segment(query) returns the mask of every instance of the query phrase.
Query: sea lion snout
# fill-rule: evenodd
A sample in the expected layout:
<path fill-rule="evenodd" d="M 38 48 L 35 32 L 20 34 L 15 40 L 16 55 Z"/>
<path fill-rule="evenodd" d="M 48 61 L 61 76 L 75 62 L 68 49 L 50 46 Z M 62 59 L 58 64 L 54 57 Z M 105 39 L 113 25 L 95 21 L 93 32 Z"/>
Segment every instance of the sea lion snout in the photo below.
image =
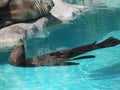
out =
<path fill-rule="evenodd" d="M 54 1 L 49 0 L 45 0 L 43 1 L 44 7 L 50 11 L 52 8 L 53 7 L 56 5 L 52 2 Z"/>
<path fill-rule="evenodd" d="M 44 3 L 44 8 L 48 10 L 48 11 L 51 10 L 52 6 L 51 8 L 51 5 L 48 4 L 50 3 Z"/>

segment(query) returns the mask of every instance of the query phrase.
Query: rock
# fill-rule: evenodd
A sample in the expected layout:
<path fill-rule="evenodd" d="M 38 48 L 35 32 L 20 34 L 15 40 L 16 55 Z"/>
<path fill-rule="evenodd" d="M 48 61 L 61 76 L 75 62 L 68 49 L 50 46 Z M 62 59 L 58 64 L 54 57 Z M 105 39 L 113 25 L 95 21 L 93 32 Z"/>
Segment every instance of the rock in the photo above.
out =
<path fill-rule="evenodd" d="M 17 34 L 11 35 L 13 34 L 9 34 L 7 35 L 0 35 L 0 52 L 6 52 L 12 48 L 10 47 L 12 47 L 17 44 L 17 43 L 21 36 Z"/>
<path fill-rule="evenodd" d="M 55 5 L 51 11 L 52 15 L 59 19 L 60 20 L 64 21 L 68 20 L 66 21 L 73 19 L 75 16 L 80 14 L 80 13 L 88 8 L 87 6 L 74 5 L 66 3 L 66 2 L 63 1 L 65 0 L 53 0 L 53 1 Z"/>
<path fill-rule="evenodd" d="M 0 32 L 0 51 L 2 51 L 2 49 L 8 49 L 8 50 L 12 47 L 17 43 L 19 39 L 25 39 L 27 35 L 28 36 L 32 36 L 30 37 L 34 36 L 35 38 L 35 33 L 41 31 L 43 31 L 48 21 L 48 19 L 44 17 L 40 19 L 39 18 L 36 22 L 29 24 L 31 23 L 21 23 L 12 25 L 1 29 Z"/>

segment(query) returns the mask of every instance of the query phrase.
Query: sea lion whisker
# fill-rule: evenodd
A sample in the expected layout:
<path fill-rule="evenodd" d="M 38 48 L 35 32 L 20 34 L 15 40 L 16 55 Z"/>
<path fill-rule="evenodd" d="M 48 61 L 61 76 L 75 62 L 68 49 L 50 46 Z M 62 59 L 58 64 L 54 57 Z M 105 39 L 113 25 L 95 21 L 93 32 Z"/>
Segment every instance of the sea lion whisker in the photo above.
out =
<path fill-rule="evenodd" d="M 43 12 L 44 12 L 45 15 L 46 13 L 46 12 L 44 8 L 43 1 L 41 1 L 40 3 L 39 1 L 39 6 L 40 4 Z M 41 3 L 42 3 L 43 4 L 41 4 Z"/>
<path fill-rule="evenodd" d="M 36 1 L 36 3 L 38 7 L 39 10 L 40 8 L 42 13 L 43 12 L 44 14 L 43 9 L 42 7 L 44 7 L 40 4 L 42 4 L 41 1 Z M 39 2 L 40 2 L 40 3 L 39 4 Z"/>
<path fill-rule="evenodd" d="M 41 8 L 38 2 L 39 1 L 35 1 L 35 4 L 37 8 L 38 9 L 40 14 L 42 14 Z"/>

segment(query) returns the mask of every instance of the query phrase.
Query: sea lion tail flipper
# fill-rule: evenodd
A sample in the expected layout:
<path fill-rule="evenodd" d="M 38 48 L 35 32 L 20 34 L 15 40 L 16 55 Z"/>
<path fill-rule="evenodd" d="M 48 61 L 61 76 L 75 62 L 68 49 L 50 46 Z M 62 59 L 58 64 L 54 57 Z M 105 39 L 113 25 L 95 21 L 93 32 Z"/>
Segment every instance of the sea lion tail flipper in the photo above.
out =
<path fill-rule="evenodd" d="M 102 48 L 110 47 L 115 46 L 119 44 L 120 44 L 120 40 L 116 38 L 112 37 L 109 38 L 99 43 L 94 42 L 94 43 L 87 45 L 81 46 L 67 50 L 60 51 L 59 54 L 61 57 L 68 59 L 72 58 L 78 55 L 83 54 L 90 51 Z"/>
<path fill-rule="evenodd" d="M 119 44 L 120 44 L 120 40 L 116 38 L 112 37 L 111 37 L 107 39 L 97 44 L 96 44 L 98 48 L 102 48 L 115 46 Z"/>

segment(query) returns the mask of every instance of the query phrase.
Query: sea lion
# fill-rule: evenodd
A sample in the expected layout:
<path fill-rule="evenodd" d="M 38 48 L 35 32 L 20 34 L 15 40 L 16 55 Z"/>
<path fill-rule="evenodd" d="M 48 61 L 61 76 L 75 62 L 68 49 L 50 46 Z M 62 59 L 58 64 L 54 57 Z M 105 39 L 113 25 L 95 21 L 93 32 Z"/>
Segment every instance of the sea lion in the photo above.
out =
<path fill-rule="evenodd" d="M 119 44 L 120 44 L 120 40 L 119 40 L 116 38 L 111 37 L 99 43 L 94 42 L 94 43 L 87 45 L 77 47 L 70 49 L 63 50 L 55 52 L 45 54 L 45 55 L 40 56 L 32 58 L 26 58 L 25 56 L 25 52 L 23 40 L 20 40 L 18 43 L 13 49 L 9 58 L 9 62 L 11 65 L 18 66 L 28 67 L 31 66 L 47 66 L 60 65 L 64 65 L 68 62 L 66 61 L 72 60 L 70 59 L 78 55 L 83 54 L 90 51 L 102 48 L 110 47 L 115 46 Z"/>
<path fill-rule="evenodd" d="M 40 18 L 41 17 L 48 14 L 50 11 L 54 6 L 54 4 L 52 0 L 3 0 L 1 1 L 0 2 L 0 28 L 4 27 L 8 25 L 20 22 L 24 22 L 29 21 Z"/>

